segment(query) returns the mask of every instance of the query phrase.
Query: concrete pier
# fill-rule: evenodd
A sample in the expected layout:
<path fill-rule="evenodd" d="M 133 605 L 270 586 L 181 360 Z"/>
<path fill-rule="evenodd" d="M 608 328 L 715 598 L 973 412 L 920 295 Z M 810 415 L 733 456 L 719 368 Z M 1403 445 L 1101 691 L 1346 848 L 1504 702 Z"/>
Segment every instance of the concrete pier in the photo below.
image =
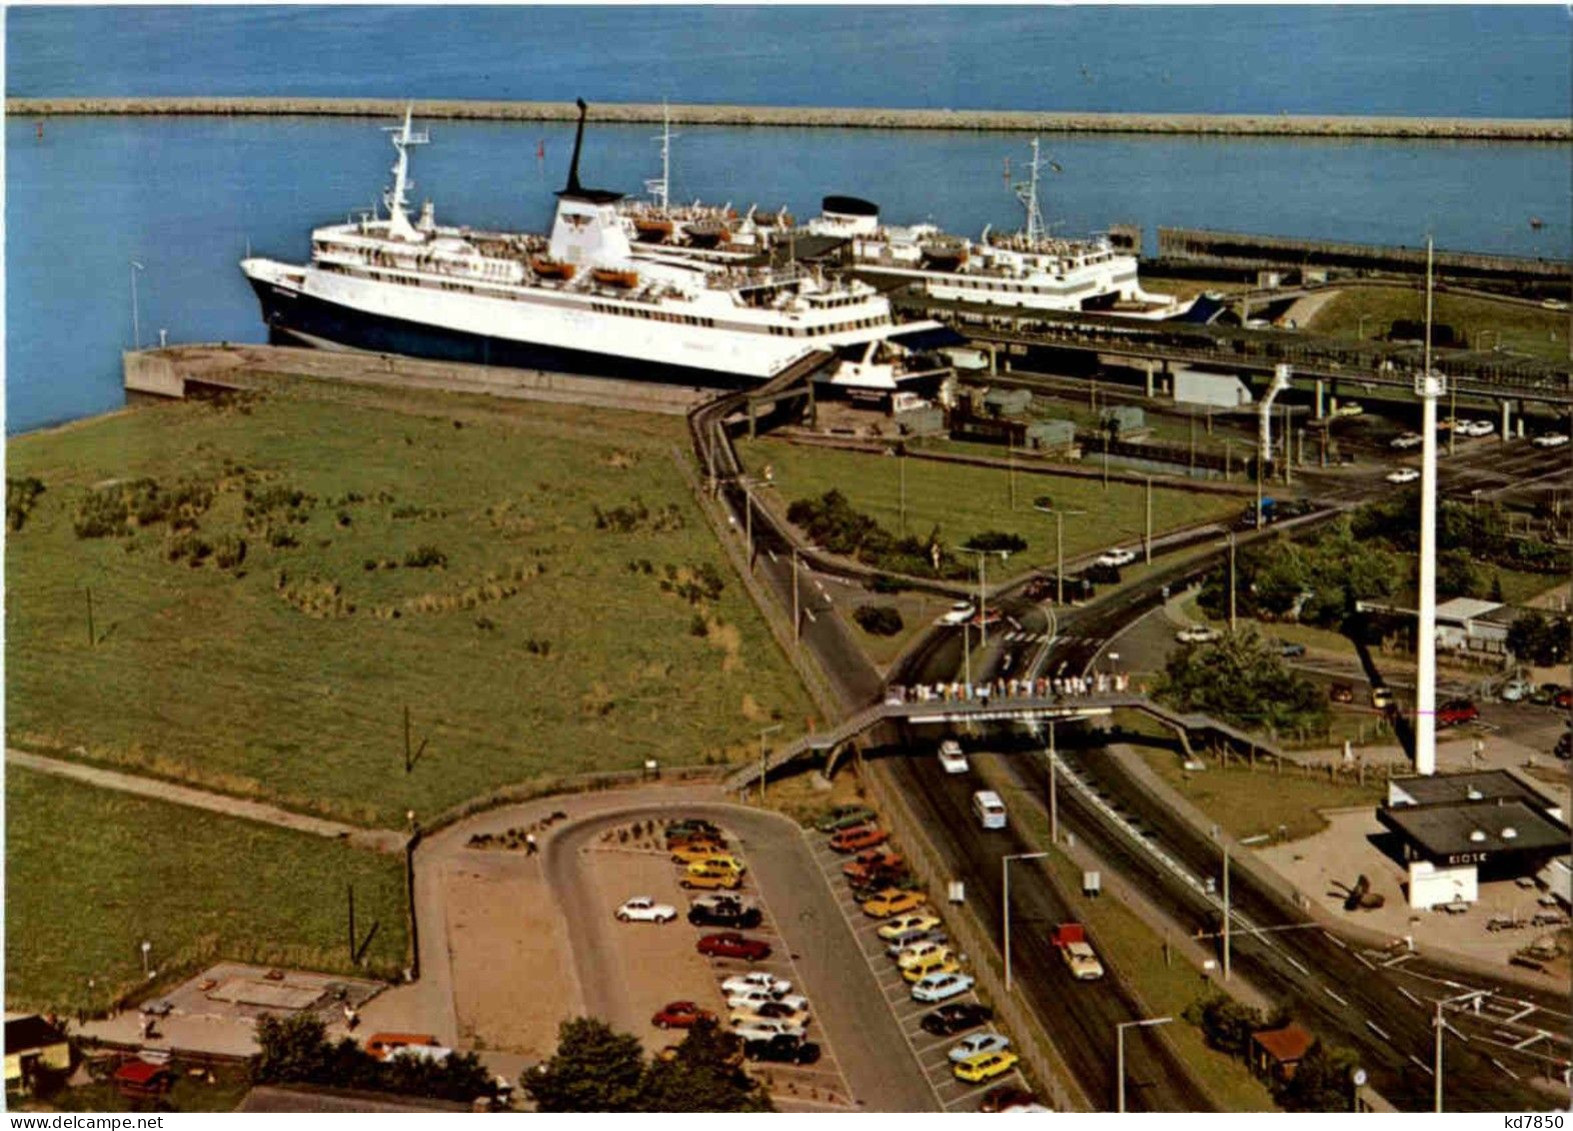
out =
<path fill-rule="evenodd" d="M 1431 118 L 1380 116 L 1054 112 L 1022 110 L 951 110 L 674 104 L 669 107 L 671 123 L 696 125 L 1010 131 L 1027 132 L 1428 139 L 1563 142 L 1573 139 L 1573 123 L 1560 119 Z M 295 115 L 393 117 L 404 114 L 406 100 L 358 98 L 159 97 L 141 96 L 116 98 L 8 98 L 7 111 L 11 116 L 84 115 Z M 415 100 L 413 105 L 416 118 L 571 122 L 578 114 L 570 102 Z M 590 119 L 602 122 L 659 123 L 663 120 L 663 105 L 598 103 L 591 108 Z"/>

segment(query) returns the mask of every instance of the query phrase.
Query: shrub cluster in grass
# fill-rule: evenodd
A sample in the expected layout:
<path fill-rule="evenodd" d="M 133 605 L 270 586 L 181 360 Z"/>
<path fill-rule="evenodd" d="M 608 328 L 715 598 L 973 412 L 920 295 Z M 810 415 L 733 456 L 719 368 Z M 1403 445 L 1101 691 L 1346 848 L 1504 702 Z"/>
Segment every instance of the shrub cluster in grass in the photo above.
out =
<path fill-rule="evenodd" d="M 663 592 L 672 592 L 694 606 L 706 601 L 713 602 L 719 599 L 724 589 L 725 583 L 719 571 L 712 562 L 704 562 L 697 565 L 691 564 L 680 567 L 670 564 L 664 566 L 660 587 Z"/>
<path fill-rule="evenodd" d="M 121 536 L 129 532 L 133 523 L 141 528 L 167 521 L 173 529 L 195 529 L 197 518 L 211 506 L 214 495 L 212 485 L 190 480 L 181 481 L 171 488 L 163 488 L 153 478 L 138 478 L 89 491 L 77 504 L 73 524 L 78 538 Z"/>
<path fill-rule="evenodd" d="M 1277 648 L 1252 629 L 1225 636 L 1218 644 L 1184 648 L 1172 653 L 1153 690 L 1158 699 L 1185 712 L 1197 711 L 1248 728 L 1287 731 L 1299 728 L 1318 731 L 1326 726 L 1328 706 L 1315 684 L 1289 670 Z"/>
<path fill-rule="evenodd" d="M 34 476 L 19 478 L 7 477 L 6 523 L 8 531 L 15 532 L 21 530 L 38 497 L 45 489 L 44 484 Z"/>
<path fill-rule="evenodd" d="M 1271 620 L 1288 618 L 1323 627 L 1338 627 L 1353 610 L 1355 600 L 1389 597 L 1401 580 L 1401 559 L 1381 541 L 1365 534 L 1357 534 L 1353 524 L 1345 518 L 1314 540 L 1299 542 L 1281 534 L 1238 553 L 1236 565 L 1236 600 L 1240 614 Z M 1229 605 L 1228 572 L 1225 568 L 1208 574 L 1198 598 L 1198 607 L 1217 620 L 1226 616 Z"/>
<path fill-rule="evenodd" d="M 855 510 L 841 491 L 832 489 L 816 499 L 799 499 L 789 505 L 787 519 L 805 531 L 811 540 L 830 551 L 893 573 L 950 579 L 967 577 L 970 570 L 968 563 L 957 558 L 943 547 L 937 526 L 925 540 L 912 536 L 898 539 L 871 517 Z"/>
<path fill-rule="evenodd" d="M 1439 594 L 1456 595 L 1464 590 L 1449 592 L 1442 588 L 1447 559 L 1461 557 L 1468 563 L 1483 563 L 1521 571 L 1563 574 L 1573 568 L 1573 553 L 1535 538 L 1511 535 L 1505 511 L 1495 505 L 1479 508 L 1452 500 L 1441 500 L 1438 513 L 1438 545 L 1449 548 L 1438 555 Z M 1373 540 L 1405 553 L 1419 552 L 1419 510 L 1412 495 L 1365 505 L 1354 513 L 1350 522 L 1356 539 Z"/>
<path fill-rule="evenodd" d="M 259 488 L 248 485 L 244 491 L 245 504 L 243 510 L 244 518 L 249 528 L 259 526 L 273 517 L 275 512 L 282 512 L 281 521 L 303 524 L 309 520 L 309 513 L 316 503 L 316 498 L 303 491 L 284 484 L 276 484 Z"/>
<path fill-rule="evenodd" d="M 416 549 L 407 553 L 404 559 L 404 566 L 411 568 L 444 568 L 448 561 L 446 554 L 436 547 L 429 544 L 423 544 Z"/>
<path fill-rule="evenodd" d="M 496 1093 L 496 1084 L 475 1053 L 452 1052 L 440 1061 L 425 1057 L 394 1055 L 383 1061 L 373 1056 L 348 1035 L 335 1043 L 327 1040 L 325 1021 L 311 1013 L 299 1013 L 280 1018 L 267 1013 L 258 1018 L 256 1029 L 259 1052 L 251 1066 L 251 1079 L 258 1084 L 307 1084 L 391 1092 L 463 1103 Z"/>
<path fill-rule="evenodd" d="M 893 606 L 875 605 L 865 605 L 856 609 L 853 615 L 856 622 L 863 630 L 873 635 L 884 636 L 893 636 L 901 632 L 904 626 L 900 611 Z"/>
<path fill-rule="evenodd" d="M 680 530 L 684 527 L 684 520 L 681 510 L 676 504 L 668 503 L 652 512 L 640 498 L 636 497 L 628 504 L 622 505 L 603 511 L 598 505 L 593 507 L 595 529 L 623 533 L 631 533 L 645 528 L 657 533 Z"/>

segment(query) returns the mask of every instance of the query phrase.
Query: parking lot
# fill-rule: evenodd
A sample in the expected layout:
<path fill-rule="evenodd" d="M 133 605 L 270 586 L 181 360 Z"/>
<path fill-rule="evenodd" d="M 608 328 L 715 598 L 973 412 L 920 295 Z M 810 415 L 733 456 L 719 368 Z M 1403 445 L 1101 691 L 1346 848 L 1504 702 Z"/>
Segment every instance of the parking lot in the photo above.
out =
<path fill-rule="evenodd" d="M 984 1084 L 965 1084 L 955 1078 L 947 1055 L 950 1048 L 966 1034 L 937 1037 L 920 1028 L 920 1019 L 937 1006 L 912 1000 L 911 987 L 885 950 L 887 944 L 876 934 L 882 922 L 865 914 L 843 878 L 842 869 L 850 857 L 832 850 L 825 835 L 808 834 L 815 860 L 876 979 L 881 992 L 912 1054 L 943 1111 L 975 1111 L 984 1093 L 999 1085 L 1011 1085 L 1025 1090 L 1028 1085 L 1017 1068 Z M 978 1001 L 976 994 L 971 991 L 951 1001 Z"/>

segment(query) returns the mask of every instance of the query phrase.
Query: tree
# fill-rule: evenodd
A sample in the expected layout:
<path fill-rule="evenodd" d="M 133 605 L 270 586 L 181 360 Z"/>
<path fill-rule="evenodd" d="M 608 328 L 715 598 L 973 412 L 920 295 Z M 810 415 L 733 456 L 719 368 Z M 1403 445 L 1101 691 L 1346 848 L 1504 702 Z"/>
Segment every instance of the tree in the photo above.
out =
<path fill-rule="evenodd" d="M 1192 1002 L 1183 1013 L 1184 1019 L 1201 1028 L 1208 1045 L 1233 1056 L 1243 1058 L 1248 1055 L 1252 1036 L 1256 1031 L 1277 1027 L 1287 1021 L 1280 1009 L 1270 1016 L 1263 1014 L 1261 1010 L 1243 1004 L 1223 995 L 1216 995 Z"/>
<path fill-rule="evenodd" d="M 1569 653 L 1569 622 L 1567 618 L 1548 618 L 1539 610 L 1529 610 L 1520 615 L 1509 627 L 1506 643 L 1508 648 L 1519 660 L 1539 666 L 1554 666 L 1565 662 Z"/>
<path fill-rule="evenodd" d="M 1350 1075 L 1358 1063 L 1358 1057 L 1350 1050 L 1338 1047 L 1329 1049 L 1317 1040 L 1297 1065 L 1290 1081 L 1275 1086 L 1275 1100 L 1284 1110 L 1292 1112 L 1346 1112 L 1351 1109 L 1353 1084 Z"/>
<path fill-rule="evenodd" d="M 893 636 L 901 631 L 904 623 L 899 610 L 892 606 L 878 605 L 865 605 L 857 608 L 853 614 L 855 622 L 869 634 L 881 636 Z"/>
<path fill-rule="evenodd" d="M 326 1083 L 332 1081 L 333 1051 L 326 1039 L 326 1025 L 320 1018 L 308 1013 L 296 1013 L 282 1018 L 265 1013 L 257 1021 L 256 1034 L 260 1052 L 252 1062 L 250 1070 L 252 1081 L 259 1084 L 294 1082 Z"/>
<path fill-rule="evenodd" d="M 742 1069 L 739 1040 L 712 1021 L 702 1020 L 691 1028 L 671 1059 L 656 1059 L 650 1065 L 643 1080 L 641 1110 L 653 1113 L 707 1112 L 770 1112 L 775 1110 L 768 1094 Z"/>
<path fill-rule="evenodd" d="M 645 1068 L 640 1042 L 632 1035 L 615 1033 L 607 1024 L 593 1018 L 578 1018 L 564 1021 L 559 1028 L 559 1043 L 553 1058 L 521 1077 L 521 1085 L 542 1112 L 635 1112 L 641 1110 L 642 1086 Z"/>
<path fill-rule="evenodd" d="M 1326 721 L 1327 704 L 1313 683 L 1289 671 L 1277 649 L 1253 630 L 1232 634 L 1216 644 L 1181 649 L 1172 654 L 1154 690 L 1159 699 L 1184 711 L 1197 711 L 1247 727 L 1283 730 L 1298 727 L 1322 728 Z"/>

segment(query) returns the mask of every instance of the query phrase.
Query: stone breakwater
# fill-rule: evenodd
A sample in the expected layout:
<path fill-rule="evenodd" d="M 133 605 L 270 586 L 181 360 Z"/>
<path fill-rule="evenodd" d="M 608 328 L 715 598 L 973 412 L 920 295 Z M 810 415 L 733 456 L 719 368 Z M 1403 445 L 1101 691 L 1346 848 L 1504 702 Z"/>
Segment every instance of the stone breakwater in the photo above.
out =
<path fill-rule="evenodd" d="M 1573 139 L 1573 124 L 1566 120 L 1240 114 L 1171 114 L 789 107 L 707 105 L 673 105 L 668 108 L 673 122 L 687 125 L 1145 134 L 1563 142 Z M 402 114 L 407 102 L 395 99 L 210 97 L 130 97 L 122 98 L 7 98 L 7 112 L 14 117 L 61 115 L 281 115 L 391 117 Z M 414 112 L 419 118 L 530 121 L 572 121 L 578 112 L 570 102 L 414 100 Z M 599 122 L 649 123 L 663 120 L 660 104 L 595 104 L 590 117 Z"/>

